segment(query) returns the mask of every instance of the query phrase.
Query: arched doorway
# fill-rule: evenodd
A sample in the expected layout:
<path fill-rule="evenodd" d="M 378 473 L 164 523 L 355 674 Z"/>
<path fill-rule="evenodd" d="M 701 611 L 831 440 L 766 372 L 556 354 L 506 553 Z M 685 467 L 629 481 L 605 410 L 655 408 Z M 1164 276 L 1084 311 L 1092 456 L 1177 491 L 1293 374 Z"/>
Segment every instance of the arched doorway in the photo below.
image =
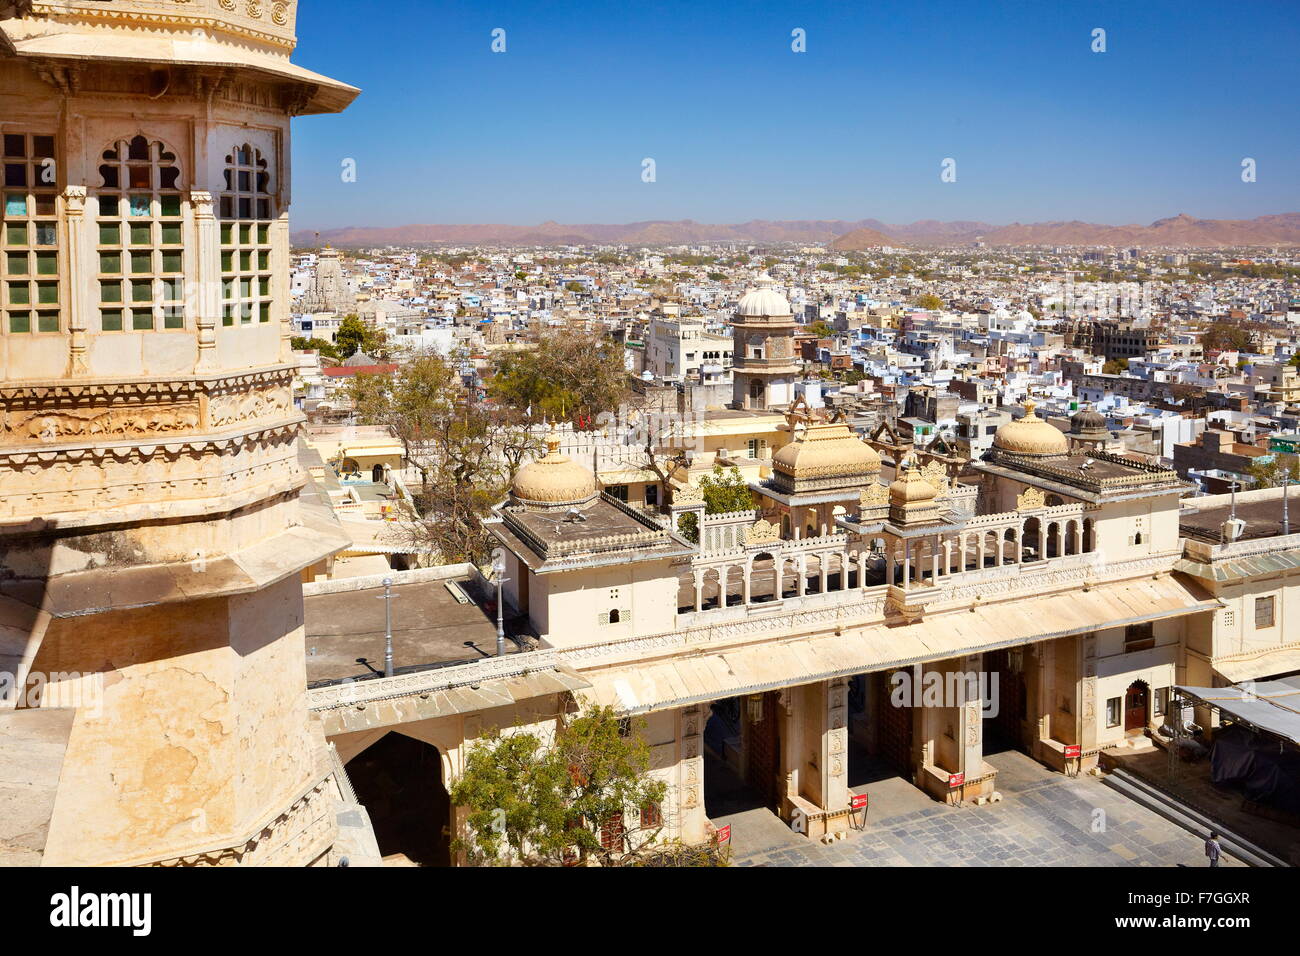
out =
<path fill-rule="evenodd" d="M 1149 687 L 1144 681 L 1137 680 L 1130 685 L 1125 693 L 1124 716 L 1124 728 L 1126 736 L 1134 736 L 1142 734 L 1147 726 L 1149 718 Z"/>
<path fill-rule="evenodd" d="M 359 800 L 369 813 L 381 855 L 402 854 L 415 864 L 429 866 L 450 866 L 451 803 L 444 783 L 441 755 L 438 748 L 393 730 L 348 762 L 347 772 Z"/>
<path fill-rule="evenodd" d="M 372 481 L 375 483 L 382 483 L 384 480 L 384 466 L 381 464 L 377 464 L 372 467 Z"/>

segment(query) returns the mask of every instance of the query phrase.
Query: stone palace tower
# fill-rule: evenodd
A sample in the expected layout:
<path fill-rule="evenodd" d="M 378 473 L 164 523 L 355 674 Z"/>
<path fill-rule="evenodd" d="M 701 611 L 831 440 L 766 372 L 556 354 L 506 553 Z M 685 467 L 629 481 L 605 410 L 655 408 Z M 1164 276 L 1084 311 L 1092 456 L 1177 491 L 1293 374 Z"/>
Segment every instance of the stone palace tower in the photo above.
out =
<path fill-rule="evenodd" d="M 733 406 L 738 409 L 763 410 L 789 406 L 794 400 L 793 386 L 801 371 L 794 349 L 794 334 L 796 323 L 788 300 L 776 290 L 774 281 L 765 271 L 756 282 L 756 286 L 740 298 L 733 319 Z"/>
<path fill-rule="evenodd" d="M 338 533 L 298 500 L 306 479 L 296 449 L 301 417 L 291 398 L 289 282 L 290 117 L 343 110 L 358 90 L 293 65 L 295 2 L 286 0 L 0 0 L 0 130 L 4 181 L 0 294 L 0 671 L 14 676 L 0 716 L 31 720 L 47 712 L 63 758 L 38 859 L 44 864 L 328 863 L 336 829 L 330 754 L 305 705 L 302 573 L 342 545 Z"/>

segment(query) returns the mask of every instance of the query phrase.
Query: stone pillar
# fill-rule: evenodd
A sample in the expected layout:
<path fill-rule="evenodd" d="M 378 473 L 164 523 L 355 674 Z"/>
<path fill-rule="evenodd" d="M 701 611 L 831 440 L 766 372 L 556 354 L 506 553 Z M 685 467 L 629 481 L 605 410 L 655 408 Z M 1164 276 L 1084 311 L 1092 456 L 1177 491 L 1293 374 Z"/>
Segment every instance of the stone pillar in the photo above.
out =
<path fill-rule="evenodd" d="M 88 321 L 93 309 L 86 300 L 84 263 L 85 253 L 85 209 L 87 190 L 85 186 L 69 185 L 63 191 L 63 223 L 66 240 L 66 260 L 71 266 L 65 271 L 69 280 L 62 284 L 61 297 L 64 314 L 68 316 L 69 346 L 68 376 L 75 377 L 90 374 L 85 354 L 88 346 Z M 89 272 L 93 275 L 99 268 L 97 263 Z"/>
<path fill-rule="evenodd" d="M 678 773 L 678 831 L 683 842 L 692 845 L 703 843 L 710 839 L 709 822 L 705 813 L 704 790 L 703 730 L 708 714 L 708 705 L 694 705 L 682 709 L 679 716 L 681 749 Z"/>
<path fill-rule="evenodd" d="M 279 324 L 281 337 L 280 362 L 292 362 L 292 324 L 290 314 L 291 288 L 290 263 L 290 227 L 286 201 L 279 205 L 280 213 L 271 226 L 275 284 L 273 306 Z"/>
<path fill-rule="evenodd" d="M 849 825 L 849 792 L 847 780 L 848 740 L 848 678 L 835 678 L 786 690 L 782 696 L 789 704 L 782 722 L 782 765 L 786 787 L 782 802 L 782 816 L 791 821 L 796 831 L 816 840 L 846 831 Z"/>
<path fill-rule="evenodd" d="M 994 793 L 996 770 L 983 760 L 983 695 L 988 692 L 988 678 L 984 675 L 982 655 L 978 654 L 923 667 L 922 671 L 920 733 L 922 740 L 921 764 L 917 776 L 920 787 L 935 798 L 953 804 L 980 800 Z"/>
<path fill-rule="evenodd" d="M 1054 769 L 1072 773 L 1091 769 L 1097 765 L 1097 743 L 1097 720 L 1095 636 L 1090 634 L 1063 638 L 1036 645 L 1038 665 L 1038 699 L 1030 694 L 1030 714 L 1038 714 L 1038 732 L 1032 755 Z"/>
<path fill-rule="evenodd" d="M 703 590 L 703 577 L 699 572 L 693 573 L 694 591 L 694 608 L 697 613 L 702 610 Z"/>
<path fill-rule="evenodd" d="M 200 190 L 190 190 L 190 196 L 195 232 L 193 255 L 194 294 L 187 297 L 196 327 L 198 348 L 196 371 L 212 370 L 218 367 L 216 348 L 216 330 L 221 316 L 221 274 L 219 226 L 214 213 L 212 193 Z M 288 282 L 287 262 L 283 269 L 283 281 Z M 276 283 L 281 280 L 277 274 Z M 286 307 L 277 302 L 278 307 Z"/>

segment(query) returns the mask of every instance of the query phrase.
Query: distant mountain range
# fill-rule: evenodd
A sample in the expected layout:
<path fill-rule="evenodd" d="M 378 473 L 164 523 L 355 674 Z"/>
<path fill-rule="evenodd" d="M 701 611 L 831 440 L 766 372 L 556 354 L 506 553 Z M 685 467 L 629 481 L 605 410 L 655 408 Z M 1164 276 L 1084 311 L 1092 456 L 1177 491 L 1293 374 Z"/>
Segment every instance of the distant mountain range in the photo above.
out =
<path fill-rule="evenodd" d="M 794 242 L 856 250 L 884 244 L 944 245 L 981 240 L 991 245 L 1014 246 L 1038 245 L 1200 247 L 1300 245 L 1300 213 L 1286 213 L 1245 220 L 1199 219 L 1183 214 L 1144 225 L 1106 225 L 1078 221 L 999 225 L 968 221 L 945 222 L 924 220 L 904 225 L 887 224 L 874 219 L 854 221 L 831 220 L 751 221 L 738 224 L 703 224 L 692 220 L 639 222 L 624 224 L 562 224 L 550 221 L 534 226 L 494 224 L 468 225 L 412 225 L 393 227 L 348 227 L 319 232 L 320 240 L 341 247 L 431 244 L 480 244 L 539 245 L 610 243 L 637 245 L 669 245 L 724 241 L 761 243 Z M 314 245 L 318 234 L 302 230 L 292 236 L 295 245 Z"/>

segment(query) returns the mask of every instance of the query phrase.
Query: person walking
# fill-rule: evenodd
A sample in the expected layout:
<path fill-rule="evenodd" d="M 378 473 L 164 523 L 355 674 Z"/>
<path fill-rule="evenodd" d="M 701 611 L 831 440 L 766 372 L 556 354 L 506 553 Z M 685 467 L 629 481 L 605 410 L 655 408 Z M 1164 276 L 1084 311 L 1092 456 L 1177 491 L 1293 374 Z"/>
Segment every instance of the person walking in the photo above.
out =
<path fill-rule="evenodd" d="M 1205 842 L 1205 853 L 1209 861 L 1209 866 L 1214 869 L 1220 866 L 1221 846 L 1218 840 L 1218 835 L 1217 831 L 1211 831 Z"/>

